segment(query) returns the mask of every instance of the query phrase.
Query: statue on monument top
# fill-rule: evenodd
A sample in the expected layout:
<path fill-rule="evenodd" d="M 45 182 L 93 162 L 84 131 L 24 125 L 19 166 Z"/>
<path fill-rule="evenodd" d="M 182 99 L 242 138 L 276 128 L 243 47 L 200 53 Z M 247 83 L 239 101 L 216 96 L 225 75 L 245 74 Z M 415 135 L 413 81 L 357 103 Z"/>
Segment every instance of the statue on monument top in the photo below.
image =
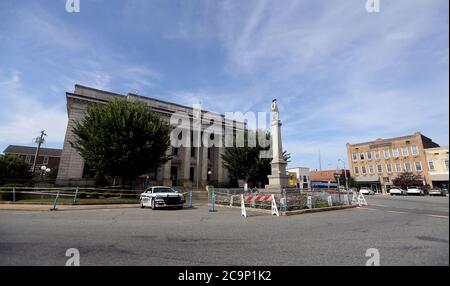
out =
<path fill-rule="evenodd" d="M 277 99 L 273 99 L 272 102 L 272 108 L 271 108 L 273 112 L 278 112 L 278 108 Z"/>
<path fill-rule="evenodd" d="M 273 99 L 272 102 L 271 106 L 272 116 L 272 124 L 276 124 L 280 123 L 279 120 L 279 113 L 277 99 Z"/>

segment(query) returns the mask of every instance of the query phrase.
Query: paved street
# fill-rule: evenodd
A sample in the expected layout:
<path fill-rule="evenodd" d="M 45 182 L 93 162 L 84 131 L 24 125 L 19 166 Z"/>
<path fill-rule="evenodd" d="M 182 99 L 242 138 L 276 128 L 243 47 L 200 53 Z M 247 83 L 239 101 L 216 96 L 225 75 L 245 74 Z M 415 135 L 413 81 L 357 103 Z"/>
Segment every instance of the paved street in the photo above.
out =
<path fill-rule="evenodd" d="M 449 265 L 449 197 L 395 197 L 375 196 L 366 198 L 370 205 L 365 208 L 316 213 L 285 217 L 277 217 L 259 213 L 251 213 L 247 219 L 242 218 L 238 209 L 219 208 L 217 213 L 208 213 L 208 206 L 198 206 L 194 209 L 177 210 L 157 210 L 133 208 L 94 210 L 71 210 L 55 212 L 43 211 L 0 211 L 0 265 L 65 265 L 65 251 L 69 248 L 76 248 L 80 251 L 81 265 L 364 265 L 367 259 L 365 255 L 367 248 L 378 248 L 381 265 Z"/>

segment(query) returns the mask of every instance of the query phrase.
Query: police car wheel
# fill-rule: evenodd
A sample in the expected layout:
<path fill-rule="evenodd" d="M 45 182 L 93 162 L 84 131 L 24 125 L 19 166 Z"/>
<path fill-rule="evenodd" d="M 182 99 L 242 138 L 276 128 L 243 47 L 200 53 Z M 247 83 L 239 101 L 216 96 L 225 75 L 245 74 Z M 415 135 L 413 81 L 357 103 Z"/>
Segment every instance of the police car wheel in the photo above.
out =
<path fill-rule="evenodd" d="M 140 202 L 140 206 L 141 208 L 145 208 L 144 203 L 143 205 L 143 201 L 141 198 Z"/>
<path fill-rule="evenodd" d="M 155 204 L 155 200 L 153 198 L 151 205 L 152 210 L 155 210 L 156 208 Z"/>

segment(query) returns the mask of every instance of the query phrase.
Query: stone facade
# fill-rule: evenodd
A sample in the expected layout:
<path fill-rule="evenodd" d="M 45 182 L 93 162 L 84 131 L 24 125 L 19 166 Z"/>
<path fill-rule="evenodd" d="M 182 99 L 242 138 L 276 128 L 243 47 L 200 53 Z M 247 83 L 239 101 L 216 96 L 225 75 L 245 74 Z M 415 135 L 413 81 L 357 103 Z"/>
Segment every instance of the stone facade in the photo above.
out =
<path fill-rule="evenodd" d="M 103 104 L 116 98 L 125 98 L 131 101 L 139 101 L 145 103 L 150 108 L 162 116 L 165 120 L 169 121 L 171 115 L 176 112 L 184 112 L 188 114 L 192 123 L 193 108 L 152 98 L 140 96 L 135 94 L 124 95 L 96 89 L 79 85 L 75 85 L 75 89 L 73 93 L 66 93 L 67 102 L 68 122 L 57 180 L 57 184 L 66 185 L 75 185 L 84 180 L 83 175 L 84 162 L 82 158 L 76 150 L 72 147 L 70 142 L 74 142 L 74 136 L 72 130 L 75 124 L 83 118 L 86 107 L 90 104 Z M 181 147 L 177 148 L 171 148 L 168 152 L 173 156 L 172 160 L 168 161 L 153 174 L 148 174 L 152 184 L 165 185 L 169 186 L 173 185 L 187 187 L 196 186 L 219 185 L 228 183 L 229 179 L 227 171 L 223 166 L 221 156 L 224 150 L 223 147 Z M 223 129 L 228 128 L 243 128 L 245 123 L 237 122 L 230 122 L 223 120 L 222 125 Z M 201 125 L 202 131 L 211 124 L 210 120 L 202 119 Z M 215 115 L 223 118 L 223 115 L 217 114 Z"/>
<path fill-rule="evenodd" d="M 401 173 L 406 171 L 421 175 L 424 179 L 423 184 L 431 186 L 432 182 L 429 172 L 425 151 L 430 148 L 440 147 L 439 145 L 419 132 L 412 135 L 386 139 L 378 139 L 373 141 L 355 144 L 347 143 L 347 150 L 351 176 L 355 178 L 356 182 L 361 186 L 370 187 L 377 190 L 385 192 L 393 185 L 392 180 Z"/>

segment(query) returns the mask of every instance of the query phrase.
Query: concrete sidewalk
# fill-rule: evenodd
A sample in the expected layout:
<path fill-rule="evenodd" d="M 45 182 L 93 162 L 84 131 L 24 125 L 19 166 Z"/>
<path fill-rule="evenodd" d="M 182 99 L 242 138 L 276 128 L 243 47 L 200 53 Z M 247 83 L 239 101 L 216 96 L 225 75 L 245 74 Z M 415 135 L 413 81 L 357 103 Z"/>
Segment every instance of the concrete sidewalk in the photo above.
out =
<path fill-rule="evenodd" d="M 110 209 L 133 208 L 140 208 L 139 204 L 98 204 L 94 205 L 57 205 L 57 211 L 72 210 L 85 210 L 106 209 Z M 0 210 L 23 211 L 50 211 L 51 205 L 39 204 L 28 204 L 0 203 Z M 192 205 L 195 206 L 200 206 L 207 205 L 207 202 L 197 202 Z"/>
<path fill-rule="evenodd" d="M 139 204 L 100 204 L 96 205 L 58 205 L 57 208 L 58 211 L 69 210 L 82 210 L 103 209 L 107 209 L 130 208 L 135 208 L 139 207 Z M 8 204 L 0 204 L 0 210 L 34 211 L 50 211 L 51 205 L 35 204 L 15 204 L 12 203 Z"/>

